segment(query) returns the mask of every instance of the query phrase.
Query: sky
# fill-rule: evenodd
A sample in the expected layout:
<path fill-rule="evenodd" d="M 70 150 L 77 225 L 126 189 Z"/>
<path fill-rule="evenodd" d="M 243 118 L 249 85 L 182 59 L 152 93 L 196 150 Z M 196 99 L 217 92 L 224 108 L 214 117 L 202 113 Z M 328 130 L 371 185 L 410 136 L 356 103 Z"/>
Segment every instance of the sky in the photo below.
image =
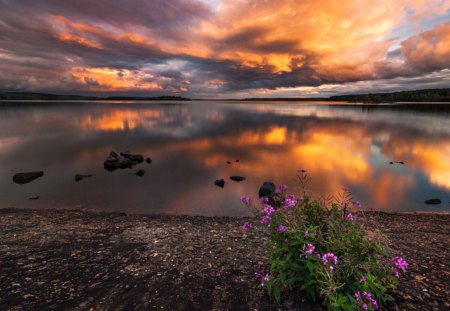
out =
<path fill-rule="evenodd" d="M 450 0 L 207 0 L 97 0 L 0 0 L 0 91 L 23 91 L 104 96 L 119 95 L 147 96 L 166 95 L 177 95 L 194 98 L 297 97 L 327 97 L 331 95 L 450 87 Z"/>

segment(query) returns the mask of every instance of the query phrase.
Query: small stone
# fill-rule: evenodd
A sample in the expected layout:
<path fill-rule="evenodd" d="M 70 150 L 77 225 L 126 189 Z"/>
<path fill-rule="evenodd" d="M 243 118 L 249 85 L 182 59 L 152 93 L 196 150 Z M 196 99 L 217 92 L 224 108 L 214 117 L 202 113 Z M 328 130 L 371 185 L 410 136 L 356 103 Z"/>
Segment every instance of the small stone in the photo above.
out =
<path fill-rule="evenodd" d="M 149 157 L 146 158 L 146 163 L 150 164 L 152 161 L 153 160 Z"/>
<path fill-rule="evenodd" d="M 246 177 L 240 176 L 230 176 L 230 179 L 234 181 L 239 182 L 246 180 Z"/>
<path fill-rule="evenodd" d="M 223 188 L 225 184 L 225 183 L 224 179 L 218 179 L 220 180 L 215 180 L 215 182 L 214 182 L 216 186 Z"/>
<path fill-rule="evenodd" d="M 145 171 L 141 169 L 142 170 L 137 171 L 136 174 L 137 176 L 142 177 L 145 173 Z"/>
<path fill-rule="evenodd" d="M 429 199 L 425 201 L 425 204 L 432 205 L 437 205 L 442 203 L 442 201 L 438 198 L 432 198 L 434 199 Z"/>

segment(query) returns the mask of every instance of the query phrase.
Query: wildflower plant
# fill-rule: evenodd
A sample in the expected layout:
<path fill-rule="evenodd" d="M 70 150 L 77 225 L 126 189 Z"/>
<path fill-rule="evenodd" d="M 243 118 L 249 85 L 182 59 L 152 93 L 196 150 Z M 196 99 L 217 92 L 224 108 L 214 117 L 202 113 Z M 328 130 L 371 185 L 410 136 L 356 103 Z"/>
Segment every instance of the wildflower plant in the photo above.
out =
<path fill-rule="evenodd" d="M 367 228 L 364 224 L 360 201 L 354 201 L 349 192 L 327 205 L 321 200 L 311 198 L 305 187 L 309 179 L 305 169 L 299 170 L 297 176 L 300 183 L 300 197 L 293 194 L 287 194 L 288 185 L 280 185 L 270 197 L 261 198 L 259 207 L 251 206 L 248 196 L 242 201 L 250 208 L 254 208 L 255 222 L 267 228 L 270 270 L 269 274 L 258 274 L 261 283 L 275 299 L 279 303 L 281 299 L 281 293 L 290 290 L 301 292 L 313 301 L 320 301 L 330 310 L 379 310 L 394 298 L 389 295 L 397 288 L 399 275 L 407 268 L 407 262 L 401 257 L 390 257 L 391 252 L 383 235 L 373 228 Z M 244 224 L 244 228 L 251 229 L 248 225 Z"/>

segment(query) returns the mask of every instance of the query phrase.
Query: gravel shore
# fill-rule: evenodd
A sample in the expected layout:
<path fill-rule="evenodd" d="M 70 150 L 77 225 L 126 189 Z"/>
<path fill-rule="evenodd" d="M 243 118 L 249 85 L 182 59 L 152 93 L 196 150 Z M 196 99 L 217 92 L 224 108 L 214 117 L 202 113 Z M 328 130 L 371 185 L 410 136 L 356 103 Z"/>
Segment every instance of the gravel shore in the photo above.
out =
<path fill-rule="evenodd" d="M 35 210 L 1 209 L 0 217 L 0 310 L 228 310 L 322 310 L 318 307 L 293 294 L 285 295 L 280 306 L 276 305 L 254 277 L 254 271 L 268 271 L 265 255 L 264 234 L 261 228 L 245 232 L 241 228 L 244 218 L 231 218 L 176 216 L 151 216 L 102 213 L 67 210 Z M 402 277 L 393 310 L 450 310 L 449 288 L 450 280 L 450 214 L 403 214 L 372 212 L 367 214 L 368 225 L 377 227 L 387 234 L 396 253 L 409 261 L 409 269 Z"/>

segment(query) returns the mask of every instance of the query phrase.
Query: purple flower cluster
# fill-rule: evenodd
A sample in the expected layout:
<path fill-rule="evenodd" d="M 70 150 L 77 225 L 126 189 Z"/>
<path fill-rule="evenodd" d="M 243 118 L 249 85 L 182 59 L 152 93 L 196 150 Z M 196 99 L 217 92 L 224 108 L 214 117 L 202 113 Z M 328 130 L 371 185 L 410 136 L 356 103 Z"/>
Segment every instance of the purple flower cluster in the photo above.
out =
<path fill-rule="evenodd" d="M 247 221 L 246 220 L 243 224 L 242 228 L 246 230 L 248 229 L 252 229 L 254 227 L 252 223 Z"/>
<path fill-rule="evenodd" d="M 287 229 L 287 227 L 283 225 L 279 225 L 277 228 L 277 232 L 280 233 L 282 233 L 286 231 Z"/>
<path fill-rule="evenodd" d="M 408 265 L 407 261 L 401 257 L 395 256 L 390 261 L 390 263 L 392 267 L 392 271 L 395 277 L 396 276 L 398 278 L 400 277 L 399 270 L 404 271 L 407 269 Z"/>
<path fill-rule="evenodd" d="M 354 221 L 354 218 L 352 214 L 350 212 L 348 215 L 347 213 L 346 219 L 350 221 Z"/>
<path fill-rule="evenodd" d="M 305 253 L 309 255 L 313 253 L 315 249 L 315 246 L 312 244 L 304 244 L 302 248 L 302 249 Z"/>
<path fill-rule="evenodd" d="M 325 266 L 329 264 L 329 269 L 331 270 L 335 269 L 334 268 L 333 264 L 336 265 L 338 261 L 338 260 L 337 256 L 332 253 L 327 253 L 322 256 L 323 263 Z"/>
<path fill-rule="evenodd" d="M 247 204 L 245 205 L 249 205 L 251 202 L 251 198 L 248 196 L 242 196 L 240 199 L 242 203 Z"/>
<path fill-rule="evenodd" d="M 260 197 L 260 202 L 263 204 L 267 204 L 269 201 L 268 197 L 262 197 L 261 199 Z"/>
<path fill-rule="evenodd" d="M 284 205 L 286 208 L 290 208 L 294 207 L 297 203 L 298 202 L 294 199 L 287 198 L 289 199 L 285 199 L 284 204 Z"/>
<path fill-rule="evenodd" d="M 260 281 L 261 286 L 265 286 L 266 282 L 268 282 L 270 278 L 269 274 L 266 273 L 265 275 L 261 273 L 257 272 L 255 272 L 255 277 L 261 280 Z"/>
<path fill-rule="evenodd" d="M 357 310 L 361 310 L 361 307 L 363 310 L 367 310 L 369 306 L 370 305 L 374 310 L 378 310 L 378 305 L 377 301 L 373 298 L 371 294 L 365 291 L 364 291 L 362 295 L 359 291 L 356 294 L 355 292 L 355 297 L 358 303 L 358 305 Z"/>
<path fill-rule="evenodd" d="M 271 216 L 277 211 L 270 205 L 266 205 L 261 211 L 261 213 L 265 216 L 261 219 L 261 223 L 263 224 L 268 223 L 271 221 Z"/>

